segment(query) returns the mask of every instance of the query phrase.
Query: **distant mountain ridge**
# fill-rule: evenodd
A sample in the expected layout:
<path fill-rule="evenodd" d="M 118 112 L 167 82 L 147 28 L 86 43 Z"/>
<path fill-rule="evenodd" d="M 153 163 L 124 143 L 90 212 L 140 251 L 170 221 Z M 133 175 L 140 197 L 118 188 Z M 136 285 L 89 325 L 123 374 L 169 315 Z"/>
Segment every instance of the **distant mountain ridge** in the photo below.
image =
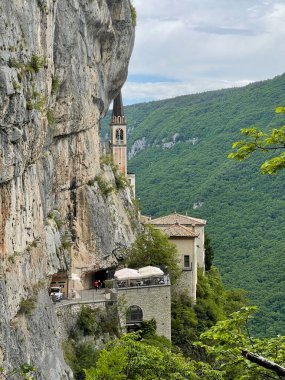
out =
<path fill-rule="evenodd" d="M 251 84 L 245 87 L 214 91 L 125 107 L 128 130 L 129 171 L 136 173 L 136 187 L 143 213 L 155 217 L 175 211 L 207 219 L 208 223 L 206 228 L 215 250 L 215 264 L 219 265 L 225 285 L 233 287 L 242 287 L 248 290 L 252 302 L 260 307 L 254 326 L 254 332 L 261 335 L 285 334 L 285 323 L 284 319 L 285 303 L 284 293 L 285 289 L 285 239 L 283 231 L 285 224 L 285 195 L 284 191 L 285 173 L 270 177 L 259 174 L 259 166 L 265 155 L 260 155 L 240 163 L 227 159 L 227 155 L 231 150 L 231 143 L 240 139 L 240 129 L 255 124 L 262 128 L 285 125 L 284 117 L 274 113 L 274 108 L 285 104 L 285 73 L 273 79 Z M 103 121 L 103 134 L 106 134 L 109 118 Z"/>

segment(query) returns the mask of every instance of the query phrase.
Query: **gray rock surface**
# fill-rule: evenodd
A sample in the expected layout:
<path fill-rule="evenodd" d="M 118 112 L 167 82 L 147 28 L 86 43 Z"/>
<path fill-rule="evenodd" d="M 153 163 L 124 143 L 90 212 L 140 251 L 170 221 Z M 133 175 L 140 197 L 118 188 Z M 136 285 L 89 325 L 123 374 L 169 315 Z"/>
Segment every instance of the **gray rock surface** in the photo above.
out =
<path fill-rule="evenodd" d="M 146 139 L 147 138 L 143 137 L 142 138 L 135 141 L 131 147 L 130 152 L 129 150 L 128 157 L 129 159 L 133 158 L 136 154 L 142 150 L 146 149 L 147 145 L 146 144 Z"/>
<path fill-rule="evenodd" d="M 122 248 L 134 240 L 132 220 L 134 214 L 129 189 L 114 192 L 106 198 L 98 187 L 86 185 L 99 173 L 114 185 L 113 175 L 108 167 L 100 168 L 100 147 L 99 134 L 100 120 L 126 79 L 128 65 L 134 40 L 129 0 L 2 0 L 0 6 L 0 299 L 0 365 L 7 369 L 15 367 L 24 362 L 31 362 L 38 368 L 37 379 L 73 379 L 72 374 L 64 361 L 57 326 L 56 314 L 48 296 L 47 288 L 52 275 L 60 271 L 69 271 L 72 265 L 106 268 L 116 264 Z M 32 299 L 35 304 L 30 314 L 20 312 L 23 300 Z M 63 236 L 70 236 L 71 249 L 64 249 L 62 245 Z"/>

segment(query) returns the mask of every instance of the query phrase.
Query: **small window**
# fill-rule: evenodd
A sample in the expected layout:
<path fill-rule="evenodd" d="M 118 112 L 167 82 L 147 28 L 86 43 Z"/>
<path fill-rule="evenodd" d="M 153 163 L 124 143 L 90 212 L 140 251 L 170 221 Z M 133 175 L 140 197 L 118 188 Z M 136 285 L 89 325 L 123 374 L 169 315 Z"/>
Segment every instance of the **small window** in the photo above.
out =
<path fill-rule="evenodd" d="M 127 311 L 127 322 L 143 321 L 143 314 L 142 310 L 139 306 L 135 305 L 131 306 L 130 306 Z"/>
<path fill-rule="evenodd" d="M 118 144 L 122 144 L 124 139 L 124 133 L 122 129 L 120 128 L 116 130 L 116 143 Z"/>
<path fill-rule="evenodd" d="M 184 255 L 184 268 L 186 269 L 190 269 L 190 256 L 188 255 Z"/>

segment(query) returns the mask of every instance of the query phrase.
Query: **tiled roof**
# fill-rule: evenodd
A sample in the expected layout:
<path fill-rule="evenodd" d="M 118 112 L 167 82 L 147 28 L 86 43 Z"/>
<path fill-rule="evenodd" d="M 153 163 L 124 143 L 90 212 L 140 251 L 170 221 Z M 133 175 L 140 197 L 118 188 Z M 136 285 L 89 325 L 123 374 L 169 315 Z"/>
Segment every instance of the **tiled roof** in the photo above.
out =
<path fill-rule="evenodd" d="M 196 218 L 189 216 L 183 215 L 176 213 L 174 213 L 169 215 L 158 218 L 148 221 L 149 224 L 156 225 L 172 225 L 176 224 L 185 225 L 204 225 L 207 223 L 206 220 Z"/>
<path fill-rule="evenodd" d="M 182 237 L 193 238 L 198 237 L 198 234 L 193 231 L 189 228 L 178 224 L 173 224 L 175 225 L 163 226 L 158 226 L 158 228 L 170 237 Z"/>

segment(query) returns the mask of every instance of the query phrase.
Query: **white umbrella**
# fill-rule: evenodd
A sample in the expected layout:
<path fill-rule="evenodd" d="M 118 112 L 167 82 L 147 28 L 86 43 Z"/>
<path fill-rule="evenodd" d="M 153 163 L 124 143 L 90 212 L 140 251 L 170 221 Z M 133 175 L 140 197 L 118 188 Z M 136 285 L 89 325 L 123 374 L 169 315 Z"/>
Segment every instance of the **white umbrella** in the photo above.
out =
<path fill-rule="evenodd" d="M 116 271 L 114 275 L 115 278 L 120 281 L 131 279 L 137 279 L 141 278 L 141 276 L 138 272 L 137 270 L 128 268 L 123 268 L 123 269 Z"/>
<path fill-rule="evenodd" d="M 164 274 L 164 273 L 160 268 L 152 266 L 148 266 L 138 269 L 138 271 L 142 278 L 143 277 L 148 277 L 159 276 L 163 276 Z"/>

